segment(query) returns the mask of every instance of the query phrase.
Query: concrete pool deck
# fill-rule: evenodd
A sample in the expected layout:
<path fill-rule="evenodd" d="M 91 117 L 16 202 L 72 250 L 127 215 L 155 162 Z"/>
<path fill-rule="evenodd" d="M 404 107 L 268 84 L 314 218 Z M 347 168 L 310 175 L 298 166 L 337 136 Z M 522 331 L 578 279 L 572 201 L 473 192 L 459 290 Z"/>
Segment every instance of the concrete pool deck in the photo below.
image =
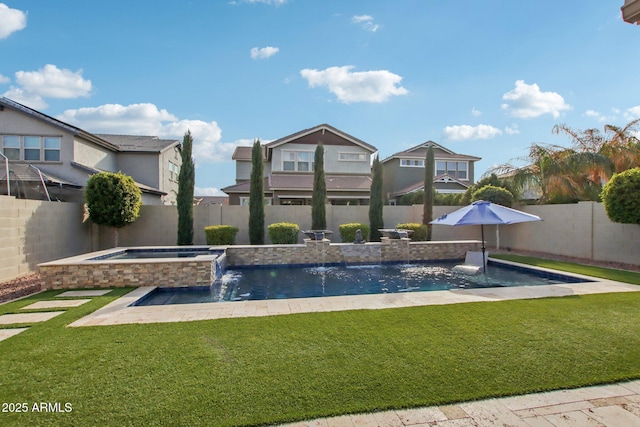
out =
<path fill-rule="evenodd" d="M 441 291 L 413 292 L 324 297 L 204 303 L 145 306 L 129 306 L 152 290 L 154 286 L 138 288 L 96 311 L 68 325 L 72 327 L 145 323 L 158 323 L 207 320 L 226 318 L 253 317 L 318 312 L 370 309 L 381 309 L 476 302 L 484 302 L 551 297 L 556 297 L 618 292 L 640 292 L 640 286 L 540 268 L 540 270 L 581 278 L 588 281 L 579 283 L 475 289 L 461 289 Z"/>

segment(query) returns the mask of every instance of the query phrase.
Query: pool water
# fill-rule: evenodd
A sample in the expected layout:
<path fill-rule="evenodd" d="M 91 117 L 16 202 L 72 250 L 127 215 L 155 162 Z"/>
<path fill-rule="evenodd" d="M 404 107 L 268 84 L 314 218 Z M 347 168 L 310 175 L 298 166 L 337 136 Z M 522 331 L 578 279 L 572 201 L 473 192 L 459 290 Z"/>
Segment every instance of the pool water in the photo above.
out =
<path fill-rule="evenodd" d="M 223 251 L 214 249 L 204 248 L 197 248 L 187 247 L 189 248 L 179 249 L 174 248 L 168 249 L 127 249 L 92 258 L 89 260 L 111 260 L 134 259 L 176 258 L 191 258 L 202 255 L 214 255 L 223 253 Z"/>
<path fill-rule="evenodd" d="M 410 292 L 460 289 L 523 286 L 528 286 L 583 282 L 582 279 L 490 262 L 487 268 L 486 274 L 469 275 L 453 272 L 451 268 L 460 262 L 444 262 L 435 264 L 390 264 L 357 266 L 295 267 L 246 268 L 228 271 L 210 287 L 166 288 L 157 288 L 138 301 L 133 305 L 156 305 L 297 298 Z"/>

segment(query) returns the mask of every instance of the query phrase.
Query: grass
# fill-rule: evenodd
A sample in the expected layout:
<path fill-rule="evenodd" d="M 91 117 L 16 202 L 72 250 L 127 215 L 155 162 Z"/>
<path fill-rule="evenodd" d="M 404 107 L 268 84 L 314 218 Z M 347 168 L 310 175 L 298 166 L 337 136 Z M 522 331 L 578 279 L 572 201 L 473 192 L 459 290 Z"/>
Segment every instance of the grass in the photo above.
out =
<path fill-rule="evenodd" d="M 80 307 L 69 309 L 63 314 L 0 343 L 0 401 L 32 404 L 42 402 L 71 403 L 72 413 L 0 413 L 0 425 L 50 425 L 159 425 L 225 426 L 262 425 L 351 413 L 441 404 L 640 378 L 640 292 L 498 302 L 306 314 L 179 323 L 70 328 L 65 326 L 129 291 L 119 288 Z M 49 291 L 1 306 L 0 313 L 16 312 L 34 301 L 52 298 L 58 291 Z"/>
<path fill-rule="evenodd" d="M 565 271 L 580 274 L 617 281 L 622 282 L 640 285 L 640 273 L 631 271 L 608 268 L 553 260 L 512 254 L 491 254 L 491 257 L 526 264 L 547 268 Z"/>

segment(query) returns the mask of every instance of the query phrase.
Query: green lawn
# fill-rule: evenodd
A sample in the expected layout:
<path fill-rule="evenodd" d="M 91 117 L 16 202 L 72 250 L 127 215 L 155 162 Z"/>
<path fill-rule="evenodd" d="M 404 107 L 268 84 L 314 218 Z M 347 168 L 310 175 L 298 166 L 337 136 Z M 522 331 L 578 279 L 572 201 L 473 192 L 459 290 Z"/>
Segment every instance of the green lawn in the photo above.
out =
<path fill-rule="evenodd" d="M 221 426 L 260 425 L 350 413 L 440 404 L 640 378 L 640 292 L 380 310 L 334 312 L 179 323 L 70 328 L 66 325 L 126 293 L 127 289 L 118 289 L 17 335 L 0 343 L 0 402 L 28 403 L 29 413 L 0 413 L 0 425 L 150 426 L 157 425 Z M 60 291 L 49 291 L 0 307 L 0 313 L 14 312 L 35 301 L 50 298 Z M 31 412 L 34 402 L 71 403 L 72 413 Z"/>
<path fill-rule="evenodd" d="M 526 256 L 511 254 L 492 254 L 490 257 L 547 268 L 561 270 L 569 272 L 602 278 L 628 283 L 636 284 L 640 285 L 640 273 L 630 271 L 580 264 Z"/>

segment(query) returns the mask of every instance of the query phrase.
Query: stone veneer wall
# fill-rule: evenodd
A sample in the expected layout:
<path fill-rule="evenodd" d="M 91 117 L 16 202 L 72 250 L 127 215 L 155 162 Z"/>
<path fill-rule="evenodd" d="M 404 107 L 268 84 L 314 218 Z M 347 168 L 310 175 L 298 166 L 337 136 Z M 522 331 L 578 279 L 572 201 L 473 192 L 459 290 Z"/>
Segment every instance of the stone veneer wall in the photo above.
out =
<path fill-rule="evenodd" d="M 409 239 L 394 239 L 382 238 L 382 242 L 378 243 L 354 244 L 331 244 L 327 238 L 321 241 L 305 240 L 305 244 L 254 246 L 229 246 L 226 251 L 228 266 L 250 266 L 284 264 L 309 264 L 314 265 L 324 263 L 330 264 L 337 263 L 369 263 L 440 260 L 451 259 L 464 259 L 467 251 L 481 250 L 481 241 L 414 242 Z"/>
<path fill-rule="evenodd" d="M 169 260 L 140 262 L 139 260 L 130 260 L 118 262 L 111 261 L 107 262 L 80 262 L 75 264 L 60 262 L 53 262 L 40 265 L 40 274 L 45 289 L 96 288 L 112 287 L 145 286 L 175 287 L 188 286 L 208 286 L 213 282 L 215 275 L 215 262 L 209 259 L 205 260 L 175 261 Z"/>
<path fill-rule="evenodd" d="M 306 240 L 304 245 L 229 246 L 226 250 L 226 262 L 228 266 L 258 266 L 263 265 L 339 263 L 366 263 L 422 261 L 452 259 L 464 259 L 466 252 L 470 250 L 479 250 L 481 243 L 477 241 L 425 242 L 410 242 L 410 239 L 383 239 L 382 243 L 350 244 L 331 244 L 327 238 L 321 241 Z M 200 260 L 175 260 L 169 259 L 105 261 L 86 261 L 87 255 L 39 264 L 44 289 L 94 288 L 140 286 L 179 287 L 184 286 L 208 286 L 213 282 L 216 275 L 216 261 L 210 257 Z"/>

